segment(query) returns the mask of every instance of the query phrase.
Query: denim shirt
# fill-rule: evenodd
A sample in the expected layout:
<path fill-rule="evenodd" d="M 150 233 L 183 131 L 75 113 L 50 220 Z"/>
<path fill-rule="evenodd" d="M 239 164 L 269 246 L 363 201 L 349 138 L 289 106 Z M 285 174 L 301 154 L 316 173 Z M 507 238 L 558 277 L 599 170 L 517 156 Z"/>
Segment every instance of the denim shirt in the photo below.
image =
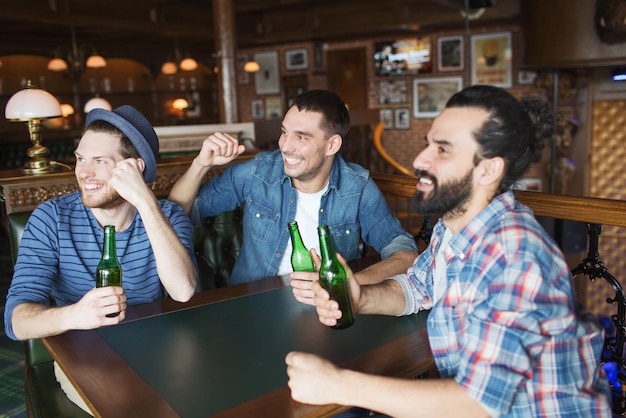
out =
<path fill-rule="evenodd" d="M 195 220 L 225 212 L 245 203 L 243 224 L 244 240 L 229 283 L 238 284 L 276 275 L 289 239 L 288 222 L 294 219 L 297 206 L 297 193 L 292 185 L 291 180 L 284 172 L 281 150 L 270 152 L 259 153 L 251 160 L 228 167 L 222 175 L 201 186 L 190 215 Z M 397 251 L 418 251 L 413 237 L 404 231 L 399 221 L 392 213 L 378 188 L 365 169 L 355 164 L 346 163 L 340 155 L 335 155 L 328 189 L 322 197 L 319 212 L 319 224 L 328 224 L 337 251 L 349 261 L 360 257 L 359 245 L 361 238 L 385 259 Z"/>

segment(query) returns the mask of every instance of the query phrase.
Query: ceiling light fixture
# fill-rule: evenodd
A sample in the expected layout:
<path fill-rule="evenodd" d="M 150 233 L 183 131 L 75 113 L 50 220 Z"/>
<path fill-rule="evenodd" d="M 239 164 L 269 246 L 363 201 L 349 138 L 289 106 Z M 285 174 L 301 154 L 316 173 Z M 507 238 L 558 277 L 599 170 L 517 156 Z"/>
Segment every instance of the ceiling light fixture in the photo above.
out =
<path fill-rule="evenodd" d="M 85 68 L 101 68 L 106 67 L 107 63 L 103 56 L 99 55 L 94 47 L 88 44 L 77 45 L 74 27 L 72 25 L 71 30 L 71 46 L 61 46 L 56 49 L 53 58 L 49 61 L 48 66 L 49 70 L 58 72 L 68 70 L 73 75 L 77 77 Z"/>
<path fill-rule="evenodd" d="M 178 40 L 175 40 L 175 45 L 174 60 L 169 60 L 162 65 L 161 69 L 161 73 L 167 75 L 172 75 L 177 73 L 179 69 L 183 71 L 193 71 L 198 68 L 198 64 L 196 60 L 192 58 L 187 56 L 183 60 L 179 47 Z"/>
<path fill-rule="evenodd" d="M 173 108 L 177 110 L 181 111 L 189 107 L 189 104 L 187 100 L 183 98 L 179 98 L 175 99 L 172 105 Z"/>
<path fill-rule="evenodd" d="M 252 60 L 250 60 L 244 64 L 244 71 L 248 73 L 255 73 L 259 71 L 260 70 L 260 66 L 259 65 L 256 61 Z"/>
<path fill-rule="evenodd" d="M 96 96 L 92 98 L 85 103 L 84 110 L 85 113 L 89 113 L 90 111 L 94 109 L 99 108 L 107 110 L 112 110 L 112 106 L 111 105 L 107 100 L 96 95 Z"/>
<path fill-rule="evenodd" d="M 10 121 L 17 122 L 27 122 L 29 131 L 30 139 L 33 146 L 27 150 L 28 159 L 26 165 L 18 170 L 21 174 L 33 175 L 61 171 L 63 167 L 56 163 L 51 162 L 48 157 L 49 153 L 49 149 L 41 144 L 41 121 L 47 119 L 56 118 L 62 116 L 62 111 L 61 106 L 56 98 L 47 91 L 37 88 L 29 80 L 25 88 L 12 95 L 5 106 L 5 118 Z"/>

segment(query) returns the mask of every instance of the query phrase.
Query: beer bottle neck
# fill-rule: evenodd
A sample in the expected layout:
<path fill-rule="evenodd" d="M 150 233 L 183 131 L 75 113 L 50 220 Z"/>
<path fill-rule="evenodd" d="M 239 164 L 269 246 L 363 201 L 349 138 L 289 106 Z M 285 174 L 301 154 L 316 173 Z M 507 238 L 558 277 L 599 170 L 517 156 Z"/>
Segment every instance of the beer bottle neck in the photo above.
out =
<path fill-rule="evenodd" d="M 105 226 L 105 233 L 104 237 L 102 259 L 112 259 L 116 258 L 116 248 L 115 231 L 114 226 Z"/>

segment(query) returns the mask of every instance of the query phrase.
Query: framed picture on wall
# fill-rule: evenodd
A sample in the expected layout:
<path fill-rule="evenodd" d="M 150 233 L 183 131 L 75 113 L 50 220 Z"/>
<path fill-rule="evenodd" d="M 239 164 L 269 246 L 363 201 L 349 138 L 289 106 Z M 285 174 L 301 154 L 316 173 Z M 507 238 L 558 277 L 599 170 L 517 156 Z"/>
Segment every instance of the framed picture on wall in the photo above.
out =
<path fill-rule="evenodd" d="M 408 82 L 406 79 L 393 79 L 389 80 L 383 80 L 379 81 L 378 98 L 379 104 L 403 104 L 408 102 L 409 91 Z"/>
<path fill-rule="evenodd" d="M 410 125 L 410 114 L 408 108 L 399 108 L 394 110 L 394 115 L 395 129 L 409 129 Z"/>
<path fill-rule="evenodd" d="M 280 92 L 280 85 L 278 59 L 278 55 L 276 51 L 271 51 L 267 52 L 254 53 L 254 60 L 260 65 L 260 70 L 255 73 L 255 91 L 257 95 L 268 94 L 276 94 Z"/>
<path fill-rule="evenodd" d="M 251 101 L 251 107 L 252 115 L 253 119 L 264 119 L 265 115 L 264 106 L 264 101 L 261 99 L 256 99 Z"/>
<path fill-rule="evenodd" d="M 285 53 L 285 61 L 287 70 L 304 70 L 308 68 L 308 62 L 307 49 L 302 48 L 300 49 L 287 50 Z"/>
<path fill-rule="evenodd" d="M 384 123 L 384 129 L 386 130 L 393 129 L 393 110 L 391 109 L 380 109 L 379 113 L 379 117 L 380 121 Z"/>
<path fill-rule="evenodd" d="M 266 97 L 265 102 L 266 118 L 269 119 L 280 118 L 283 114 L 281 97 L 279 96 Z"/>
<path fill-rule="evenodd" d="M 473 35 L 471 38 L 471 84 L 486 84 L 506 88 L 512 87 L 512 55 L 511 32 L 499 32 L 495 33 Z"/>
<path fill-rule="evenodd" d="M 413 88 L 413 116 L 416 118 L 435 118 L 444 108 L 446 103 L 451 96 L 462 89 L 463 79 L 460 77 L 444 77 L 434 78 L 414 79 Z"/>
<path fill-rule="evenodd" d="M 437 41 L 437 57 L 438 71 L 444 72 L 447 71 L 462 71 L 464 68 L 464 53 L 463 36 L 457 36 L 439 37 Z"/>

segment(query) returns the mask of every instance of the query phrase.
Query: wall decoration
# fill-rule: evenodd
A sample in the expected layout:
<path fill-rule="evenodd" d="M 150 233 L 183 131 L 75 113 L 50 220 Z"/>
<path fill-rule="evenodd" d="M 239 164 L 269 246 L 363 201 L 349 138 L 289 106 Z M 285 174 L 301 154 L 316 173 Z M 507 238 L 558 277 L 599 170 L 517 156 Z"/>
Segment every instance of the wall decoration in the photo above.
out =
<path fill-rule="evenodd" d="M 396 129 L 409 129 L 410 125 L 409 108 L 399 108 L 394 110 L 394 120 Z"/>
<path fill-rule="evenodd" d="M 473 35 L 471 38 L 471 55 L 472 59 L 471 72 L 471 84 L 486 84 L 506 88 L 512 87 L 512 55 L 511 32 L 500 32 L 496 33 Z"/>
<path fill-rule="evenodd" d="M 464 68 L 464 53 L 463 36 L 449 36 L 447 37 L 439 37 L 437 43 L 438 71 L 444 72 L 447 71 L 462 71 Z"/>
<path fill-rule="evenodd" d="M 237 54 L 237 72 L 238 84 L 242 85 L 250 83 L 250 74 L 244 70 L 245 63 L 249 61 L 249 55 L 245 53 Z"/>
<path fill-rule="evenodd" d="M 265 100 L 266 119 L 272 119 L 281 117 L 283 113 L 281 97 L 279 96 L 273 96 L 271 97 L 267 97 Z"/>
<path fill-rule="evenodd" d="M 393 39 L 374 43 L 374 57 L 375 72 L 377 76 L 386 76 L 413 75 L 432 72 L 431 57 L 431 36 L 423 36 L 425 37 Z"/>
<path fill-rule="evenodd" d="M 408 102 L 408 83 L 406 79 L 390 79 L 388 80 L 383 80 L 379 81 L 378 98 L 379 104 L 402 104 Z"/>
<path fill-rule="evenodd" d="M 438 115 L 443 109 L 446 103 L 451 96 L 462 89 L 463 83 L 463 79 L 460 77 L 446 77 L 434 78 L 414 79 L 413 86 L 413 116 L 416 118 L 432 118 Z"/>
<path fill-rule="evenodd" d="M 264 101 L 261 99 L 256 99 L 251 101 L 252 118 L 255 119 L 263 119 L 265 116 L 264 105 Z"/>
<path fill-rule="evenodd" d="M 254 60 L 260 65 L 260 70 L 255 73 L 255 91 L 257 95 L 266 94 L 276 94 L 280 92 L 279 68 L 278 63 L 278 54 L 274 51 L 270 51 L 266 52 L 254 53 Z"/>
<path fill-rule="evenodd" d="M 380 109 L 379 113 L 379 117 L 380 121 L 384 123 L 384 129 L 386 130 L 393 129 L 393 110 L 391 109 Z"/>
<path fill-rule="evenodd" d="M 533 71 L 518 71 L 518 84 L 524 85 L 528 85 L 533 84 L 537 76 L 537 72 Z"/>
<path fill-rule="evenodd" d="M 306 48 L 300 49 L 286 50 L 285 55 L 286 70 L 304 70 L 308 68 L 308 57 Z"/>

